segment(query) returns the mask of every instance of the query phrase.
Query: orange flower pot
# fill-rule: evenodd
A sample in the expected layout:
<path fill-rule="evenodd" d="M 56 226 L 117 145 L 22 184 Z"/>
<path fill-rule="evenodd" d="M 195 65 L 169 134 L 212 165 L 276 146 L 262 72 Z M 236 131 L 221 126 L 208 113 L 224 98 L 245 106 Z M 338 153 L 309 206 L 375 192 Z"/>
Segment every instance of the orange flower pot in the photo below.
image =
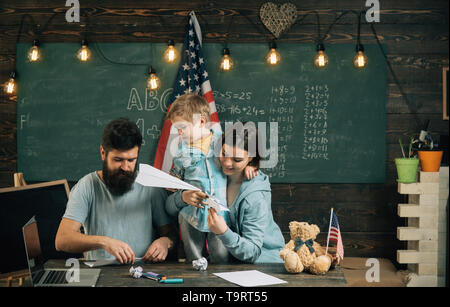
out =
<path fill-rule="evenodd" d="M 420 151 L 418 152 L 421 168 L 421 170 L 425 172 L 437 172 L 439 171 L 442 158 L 443 154 L 443 151 Z"/>

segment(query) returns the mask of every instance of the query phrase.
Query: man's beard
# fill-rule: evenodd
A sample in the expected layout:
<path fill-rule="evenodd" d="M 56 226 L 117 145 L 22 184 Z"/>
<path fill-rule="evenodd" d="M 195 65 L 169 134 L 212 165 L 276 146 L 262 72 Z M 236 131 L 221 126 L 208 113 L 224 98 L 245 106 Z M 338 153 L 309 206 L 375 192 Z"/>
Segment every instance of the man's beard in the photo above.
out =
<path fill-rule="evenodd" d="M 116 170 L 110 170 L 107 163 L 105 158 L 102 171 L 104 182 L 112 194 L 120 196 L 131 190 L 133 184 L 137 175 L 137 172 L 136 168 L 130 172 L 124 171 L 120 168 Z"/>

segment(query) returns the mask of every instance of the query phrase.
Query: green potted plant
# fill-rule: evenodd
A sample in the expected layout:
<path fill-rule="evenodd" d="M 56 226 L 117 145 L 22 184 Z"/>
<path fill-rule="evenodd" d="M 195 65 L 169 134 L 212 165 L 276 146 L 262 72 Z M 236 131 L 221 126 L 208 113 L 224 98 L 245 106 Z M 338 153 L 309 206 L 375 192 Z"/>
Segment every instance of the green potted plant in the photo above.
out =
<path fill-rule="evenodd" d="M 412 146 L 414 141 L 414 137 L 410 137 L 410 140 L 408 150 L 408 154 L 406 157 L 402 142 L 401 137 L 399 137 L 399 144 L 404 158 L 395 158 L 395 162 L 397 171 L 398 178 L 397 181 L 401 183 L 412 183 L 416 182 L 417 178 L 417 173 L 419 162 L 419 158 L 415 157 L 412 150 Z"/>

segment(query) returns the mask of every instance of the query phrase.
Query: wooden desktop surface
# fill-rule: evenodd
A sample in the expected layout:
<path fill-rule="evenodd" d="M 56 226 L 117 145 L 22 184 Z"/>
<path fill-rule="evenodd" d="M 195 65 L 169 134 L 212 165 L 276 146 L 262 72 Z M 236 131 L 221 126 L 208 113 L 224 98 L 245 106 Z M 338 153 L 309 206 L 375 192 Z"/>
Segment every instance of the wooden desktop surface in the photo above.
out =
<path fill-rule="evenodd" d="M 155 281 L 144 278 L 136 279 L 131 276 L 129 272 L 131 265 L 106 266 L 100 267 L 101 271 L 96 287 L 236 287 L 238 286 L 214 275 L 213 273 L 238 271 L 255 270 L 262 272 L 286 281 L 287 283 L 273 286 L 296 287 L 346 287 L 347 285 L 342 268 L 339 266 L 329 271 L 326 275 L 320 276 L 304 272 L 297 274 L 293 274 L 286 272 L 283 264 L 230 264 L 224 265 L 208 264 L 207 271 L 198 271 L 194 270 L 191 264 L 186 263 L 168 262 L 161 263 L 135 264 L 134 266 L 141 266 L 145 272 L 151 271 L 160 274 L 164 274 L 168 278 L 183 278 L 185 283 L 177 284 L 161 284 Z M 64 260 L 48 260 L 45 265 L 46 268 L 66 268 Z M 89 268 L 80 260 L 80 268 Z"/>

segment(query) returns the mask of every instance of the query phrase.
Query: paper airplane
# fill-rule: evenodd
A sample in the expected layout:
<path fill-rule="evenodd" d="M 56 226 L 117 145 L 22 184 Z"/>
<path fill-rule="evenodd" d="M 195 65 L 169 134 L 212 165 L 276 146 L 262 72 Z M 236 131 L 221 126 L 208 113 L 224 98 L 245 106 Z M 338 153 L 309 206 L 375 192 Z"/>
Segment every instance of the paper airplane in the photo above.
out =
<path fill-rule="evenodd" d="M 190 184 L 185 182 L 178 178 L 166 173 L 165 172 L 146 164 L 140 164 L 138 174 L 136 178 L 136 182 L 142 185 L 147 186 L 165 188 L 175 189 L 190 190 L 200 191 L 202 190 Z M 214 209 L 218 212 L 223 210 L 225 211 L 229 211 L 229 209 L 212 196 L 208 195 L 209 196 L 206 202 L 210 207 Z"/>

